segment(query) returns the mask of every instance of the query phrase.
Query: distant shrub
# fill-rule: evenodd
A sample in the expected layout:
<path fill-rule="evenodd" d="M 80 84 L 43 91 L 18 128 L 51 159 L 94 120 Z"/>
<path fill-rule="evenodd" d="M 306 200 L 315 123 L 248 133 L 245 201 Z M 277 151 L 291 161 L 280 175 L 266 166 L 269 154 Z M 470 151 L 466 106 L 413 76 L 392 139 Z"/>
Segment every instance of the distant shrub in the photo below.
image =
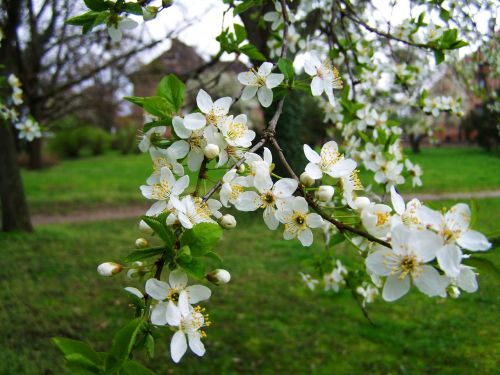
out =
<path fill-rule="evenodd" d="M 111 147 L 119 152 L 124 155 L 131 153 L 135 153 L 139 152 L 137 145 L 137 128 L 133 125 L 128 125 L 123 127 L 119 128 L 113 136 L 112 143 Z"/>
<path fill-rule="evenodd" d="M 466 131 L 469 139 L 475 139 L 481 147 L 490 152 L 500 152 L 500 114 L 497 107 L 495 107 L 495 100 L 499 100 L 496 97 L 488 101 L 477 106 L 463 119 L 462 125 Z"/>
<path fill-rule="evenodd" d="M 87 126 L 77 128 L 60 130 L 56 132 L 54 137 L 51 141 L 50 146 L 51 150 L 61 157 L 76 158 L 80 156 L 80 154 L 83 149 L 89 149 L 93 155 L 102 155 L 107 149 L 108 151 L 111 141 L 111 136 L 105 131 L 99 128 Z"/>

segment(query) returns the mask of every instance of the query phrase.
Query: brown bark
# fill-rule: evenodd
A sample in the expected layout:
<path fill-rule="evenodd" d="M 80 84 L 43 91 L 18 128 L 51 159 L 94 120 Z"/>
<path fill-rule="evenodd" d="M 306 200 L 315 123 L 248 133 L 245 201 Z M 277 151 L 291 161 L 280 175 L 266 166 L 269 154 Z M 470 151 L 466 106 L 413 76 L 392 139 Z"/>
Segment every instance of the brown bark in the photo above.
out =
<path fill-rule="evenodd" d="M 2 212 L 2 231 L 26 231 L 30 232 L 33 230 L 21 178 L 20 171 L 16 158 L 15 142 L 10 124 L 0 123 L 0 192 Z"/>

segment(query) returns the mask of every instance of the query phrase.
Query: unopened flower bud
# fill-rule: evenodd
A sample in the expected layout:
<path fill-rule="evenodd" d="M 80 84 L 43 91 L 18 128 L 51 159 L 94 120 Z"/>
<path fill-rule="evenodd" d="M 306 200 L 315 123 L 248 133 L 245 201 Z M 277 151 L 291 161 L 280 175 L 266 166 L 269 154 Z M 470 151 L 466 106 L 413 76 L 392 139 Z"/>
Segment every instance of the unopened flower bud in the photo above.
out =
<path fill-rule="evenodd" d="M 219 221 L 220 224 L 223 228 L 227 229 L 231 229 L 235 227 L 237 223 L 235 218 L 233 215 L 227 214 L 225 215 L 223 215 Z"/>
<path fill-rule="evenodd" d="M 370 203 L 370 202 L 369 198 L 365 197 L 358 197 L 354 200 L 354 204 L 357 209 L 361 210 L 367 207 Z"/>
<path fill-rule="evenodd" d="M 111 262 L 107 262 L 100 264 L 97 268 L 97 272 L 102 276 L 110 277 L 122 271 L 123 267 L 119 264 Z"/>
<path fill-rule="evenodd" d="M 321 201 L 326 202 L 330 201 L 333 197 L 334 193 L 334 188 L 331 186 L 327 185 L 323 185 L 318 188 L 318 189 L 316 193 L 317 198 Z"/>
<path fill-rule="evenodd" d="M 142 233 L 147 234 L 151 234 L 154 232 L 152 228 L 143 220 L 142 219 L 139 223 L 139 229 Z"/>
<path fill-rule="evenodd" d="M 158 7 L 152 6 L 147 6 L 143 8 L 143 17 L 145 21 L 147 21 L 153 19 L 157 16 L 158 11 Z"/>
<path fill-rule="evenodd" d="M 226 284 L 230 281 L 231 277 L 230 273 L 226 270 L 222 269 L 217 269 L 207 274 L 206 279 L 207 277 L 207 280 L 216 285 Z"/>
<path fill-rule="evenodd" d="M 137 238 L 135 242 L 135 246 L 139 249 L 148 247 L 149 244 L 147 240 L 143 238 Z"/>
<path fill-rule="evenodd" d="M 246 168 L 244 164 L 241 164 L 238 168 L 238 172 L 241 174 L 243 174 L 246 170 Z"/>
<path fill-rule="evenodd" d="M 207 144 L 204 149 L 204 154 L 208 159 L 212 159 L 218 156 L 220 152 L 220 147 L 215 144 Z"/>
<path fill-rule="evenodd" d="M 458 298 L 460 295 L 460 291 L 458 287 L 454 285 L 451 285 L 448 289 L 448 293 L 451 298 Z"/>
<path fill-rule="evenodd" d="M 300 176 L 300 182 L 304 185 L 308 187 L 313 186 L 315 182 L 315 179 L 310 176 L 307 172 L 303 172 Z"/>

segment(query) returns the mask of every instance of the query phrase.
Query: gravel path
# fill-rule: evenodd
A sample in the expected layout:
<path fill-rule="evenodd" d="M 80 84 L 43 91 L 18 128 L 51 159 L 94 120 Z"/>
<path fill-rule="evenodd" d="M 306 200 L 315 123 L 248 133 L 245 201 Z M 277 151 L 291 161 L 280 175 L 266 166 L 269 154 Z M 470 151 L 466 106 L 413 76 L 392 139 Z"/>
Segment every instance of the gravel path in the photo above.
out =
<path fill-rule="evenodd" d="M 32 215 L 32 221 L 35 226 L 39 225 L 88 222 L 109 220 L 116 219 L 122 219 L 137 218 L 145 213 L 149 206 L 145 204 L 132 204 L 127 206 L 105 207 L 90 210 L 69 212 L 64 214 L 38 214 Z M 488 191 L 458 193 L 428 194 L 424 193 L 420 194 L 409 194 L 404 196 L 406 201 L 415 197 L 425 202 L 426 201 L 446 199 L 463 199 L 500 197 L 500 190 Z"/>

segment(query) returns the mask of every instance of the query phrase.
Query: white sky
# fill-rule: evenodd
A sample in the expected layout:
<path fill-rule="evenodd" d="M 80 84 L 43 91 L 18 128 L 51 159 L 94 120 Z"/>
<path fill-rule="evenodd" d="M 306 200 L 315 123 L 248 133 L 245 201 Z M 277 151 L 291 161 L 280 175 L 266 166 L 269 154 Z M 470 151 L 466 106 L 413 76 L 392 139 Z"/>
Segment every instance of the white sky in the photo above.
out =
<path fill-rule="evenodd" d="M 218 52 L 219 46 L 215 36 L 220 34 L 222 26 L 222 13 L 228 7 L 219 0 L 175 0 L 173 5 L 160 13 L 156 19 L 146 22 L 146 27 L 153 38 L 160 38 L 166 35 L 168 31 L 173 29 L 183 24 L 185 19 L 196 19 L 193 25 L 182 32 L 179 39 L 189 45 L 194 46 L 201 55 L 206 59 Z M 373 16 L 380 20 L 390 21 L 394 26 L 409 16 L 409 0 L 398 0 L 391 12 L 390 0 L 372 0 L 374 5 L 380 10 Z M 485 11 L 475 15 L 475 20 L 481 32 L 486 32 L 489 15 Z M 234 22 L 241 23 L 239 18 L 233 19 L 232 12 L 227 12 L 224 21 L 224 27 L 231 26 Z M 168 48 L 164 45 L 146 57 L 146 60 L 150 60 Z M 476 46 L 461 48 L 460 55 L 466 55 L 475 50 Z M 416 18 L 423 8 L 413 8 L 412 15 Z M 225 55 L 222 59 L 231 59 L 234 57 Z M 435 14 L 436 23 L 441 24 Z M 497 26 L 500 21 L 497 16 Z"/>

